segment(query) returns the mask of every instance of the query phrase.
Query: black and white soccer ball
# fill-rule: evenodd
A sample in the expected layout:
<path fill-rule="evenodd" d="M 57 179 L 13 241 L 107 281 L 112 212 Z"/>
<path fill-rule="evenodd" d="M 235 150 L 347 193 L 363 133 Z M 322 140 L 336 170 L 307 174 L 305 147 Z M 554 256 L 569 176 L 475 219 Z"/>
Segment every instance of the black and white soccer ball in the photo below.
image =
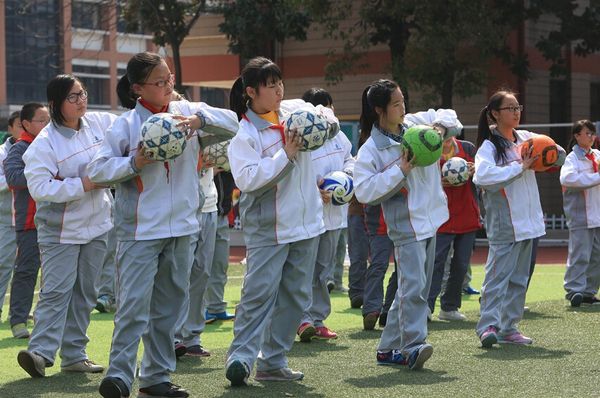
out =
<path fill-rule="evenodd" d="M 182 154 L 186 146 L 186 135 L 185 131 L 177 126 L 179 121 L 173 118 L 173 115 L 166 113 L 158 113 L 149 117 L 143 124 L 141 130 L 141 142 L 149 159 L 164 161 L 173 159 Z"/>
<path fill-rule="evenodd" d="M 467 182 L 469 178 L 469 170 L 467 162 L 465 159 L 458 157 L 452 157 L 445 162 L 442 167 L 442 175 L 448 183 L 452 185 L 457 186 L 461 185 Z"/>
<path fill-rule="evenodd" d="M 227 151 L 231 140 L 228 140 L 221 142 L 210 145 L 203 149 L 203 156 L 204 160 L 210 162 L 216 167 L 220 168 L 226 171 L 230 171 L 230 168 Z"/>
<path fill-rule="evenodd" d="M 302 138 L 302 147 L 301 151 L 312 151 L 317 149 L 323 145 L 328 136 L 330 127 L 329 124 L 325 118 L 313 112 L 306 110 L 299 110 L 292 113 L 286 121 L 287 129 L 290 130 L 296 130 Z"/>

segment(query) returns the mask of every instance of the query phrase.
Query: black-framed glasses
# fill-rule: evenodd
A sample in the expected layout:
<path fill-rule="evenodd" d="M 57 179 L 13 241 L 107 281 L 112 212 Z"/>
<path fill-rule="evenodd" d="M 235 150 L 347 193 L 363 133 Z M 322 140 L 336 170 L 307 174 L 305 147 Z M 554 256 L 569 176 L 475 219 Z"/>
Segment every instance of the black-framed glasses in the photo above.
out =
<path fill-rule="evenodd" d="M 67 96 L 66 99 L 69 103 L 74 104 L 80 99 L 81 101 L 85 101 L 88 97 L 88 95 L 87 91 L 83 90 L 77 93 L 72 93 Z"/>
<path fill-rule="evenodd" d="M 169 76 L 167 80 L 162 80 L 162 79 L 152 83 L 143 82 L 145 83 L 139 83 L 142 85 L 153 85 L 159 88 L 162 88 L 168 85 L 168 84 L 172 84 L 174 81 L 174 74 L 169 74 Z"/>
<path fill-rule="evenodd" d="M 39 120 L 33 119 L 30 121 L 33 122 L 43 124 L 45 125 L 49 123 L 50 121 L 50 120 L 48 117 L 47 119 L 43 119 Z"/>
<path fill-rule="evenodd" d="M 522 112 L 524 108 L 524 106 L 523 105 L 519 105 L 517 106 L 513 106 L 503 107 L 498 109 L 499 111 L 504 110 L 508 110 L 513 113 L 520 112 Z"/>
<path fill-rule="evenodd" d="M 596 136 L 596 132 L 591 131 L 587 131 L 584 133 L 585 132 L 580 132 L 576 134 L 578 135 L 580 135 L 584 134 L 588 136 L 589 137 L 591 137 Z"/>

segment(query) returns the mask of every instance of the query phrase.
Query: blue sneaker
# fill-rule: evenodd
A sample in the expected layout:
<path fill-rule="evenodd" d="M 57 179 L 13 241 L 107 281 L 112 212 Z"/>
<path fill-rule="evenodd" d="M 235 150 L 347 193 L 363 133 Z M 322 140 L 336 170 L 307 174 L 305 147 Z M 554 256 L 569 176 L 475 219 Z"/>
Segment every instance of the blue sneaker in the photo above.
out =
<path fill-rule="evenodd" d="M 422 369 L 425 362 L 430 358 L 433 353 L 433 347 L 429 344 L 426 343 L 421 345 L 411 353 L 408 359 L 408 365 L 409 369 L 413 370 L 417 370 Z"/>
<path fill-rule="evenodd" d="M 210 324 L 216 321 L 218 319 L 212 314 L 207 313 L 209 312 L 205 312 L 205 324 Z"/>
<path fill-rule="evenodd" d="M 385 366 L 404 366 L 408 364 L 407 359 L 402 355 L 401 350 L 396 349 L 389 351 L 377 351 L 376 356 L 377 364 Z"/>
<path fill-rule="evenodd" d="M 470 295 L 479 295 L 480 293 L 481 292 L 475 289 L 470 286 L 467 286 L 469 287 L 463 289 L 463 294 Z"/>
<path fill-rule="evenodd" d="M 205 313 L 205 317 L 207 320 L 209 319 L 225 321 L 235 319 L 235 315 L 231 314 L 226 311 L 221 312 L 217 313 L 209 313 L 207 310 Z"/>

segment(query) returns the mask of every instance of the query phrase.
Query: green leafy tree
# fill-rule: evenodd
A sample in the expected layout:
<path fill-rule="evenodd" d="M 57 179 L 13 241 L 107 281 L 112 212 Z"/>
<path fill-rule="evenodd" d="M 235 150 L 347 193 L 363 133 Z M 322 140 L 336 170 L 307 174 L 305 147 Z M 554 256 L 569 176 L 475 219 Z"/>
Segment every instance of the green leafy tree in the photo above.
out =
<path fill-rule="evenodd" d="M 237 0 L 223 2 L 218 10 L 224 15 L 224 22 L 219 25 L 220 31 L 226 34 L 229 41 L 229 48 L 232 53 L 240 55 L 240 63 L 245 64 L 247 60 L 259 55 L 275 59 L 275 47 L 277 43 L 283 43 L 286 39 L 291 38 L 302 41 L 306 40 L 306 32 L 310 24 L 308 13 L 291 0 Z"/>
<path fill-rule="evenodd" d="M 182 84 L 182 73 L 180 51 L 181 45 L 202 13 L 207 11 L 206 0 L 189 0 L 185 1 L 163 0 L 130 0 L 123 3 L 122 13 L 124 19 L 127 23 L 127 31 L 139 32 L 140 24 L 144 30 L 152 32 L 154 43 L 160 46 L 170 46 L 172 53 L 175 71 L 175 87 L 177 91 L 183 92 L 184 88 Z"/>

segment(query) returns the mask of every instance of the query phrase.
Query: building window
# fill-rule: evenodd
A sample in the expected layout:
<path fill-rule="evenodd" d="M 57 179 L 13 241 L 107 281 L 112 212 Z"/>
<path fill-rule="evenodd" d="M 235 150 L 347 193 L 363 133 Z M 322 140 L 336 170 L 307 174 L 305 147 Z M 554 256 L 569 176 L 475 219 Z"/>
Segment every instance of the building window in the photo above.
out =
<path fill-rule="evenodd" d="M 591 83 L 590 88 L 590 119 L 593 121 L 600 121 L 600 81 L 595 83 Z"/>
<path fill-rule="evenodd" d="M 568 90 L 568 85 L 566 80 L 550 80 L 550 107 L 549 112 L 550 118 L 549 123 L 567 123 L 571 122 L 570 101 L 570 94 Z M 570 139 L 570 128 L 558 127 L 550 129 L 549 134 L 559 145 L 566 147 Z"/>
<path fill-rule="evenodd" d="M 108 30 L 110 14 L 102 2 L 90 1 L 72 1 L 72 28 L 80 28 L 94 30 Z"/>
<path fill-rule="evenodd" d="M 60 63 L 60 50 L 59 21 L 60 5 L 58 0 L 40 0 L 28 2 L 17 0 L 5 0 L 3 7 L 5 7 L 5 30 L 6 50 L 6 78 L 8 103 L 21 104 L 33 101 L 46 102 L 46 86 L 49 80 L 58 74 L 63 69 Z"/>
<path fill-rule="evenodd" d="M 206 103 L 211 106 L 223 108 L 228 108 L 228 102 L 229 90 L 218 88 L 210 88 L 202 87 L 200 94 L 201 101 Z"/>
<path fill-rule="evenodd" d="M 110 106 L 110 72 L 108 66 L 102 66 L 81 64 L 73 63 L 73 74 L 81 80 L 88 92 L 88 104 L 100 106 Z"/>

